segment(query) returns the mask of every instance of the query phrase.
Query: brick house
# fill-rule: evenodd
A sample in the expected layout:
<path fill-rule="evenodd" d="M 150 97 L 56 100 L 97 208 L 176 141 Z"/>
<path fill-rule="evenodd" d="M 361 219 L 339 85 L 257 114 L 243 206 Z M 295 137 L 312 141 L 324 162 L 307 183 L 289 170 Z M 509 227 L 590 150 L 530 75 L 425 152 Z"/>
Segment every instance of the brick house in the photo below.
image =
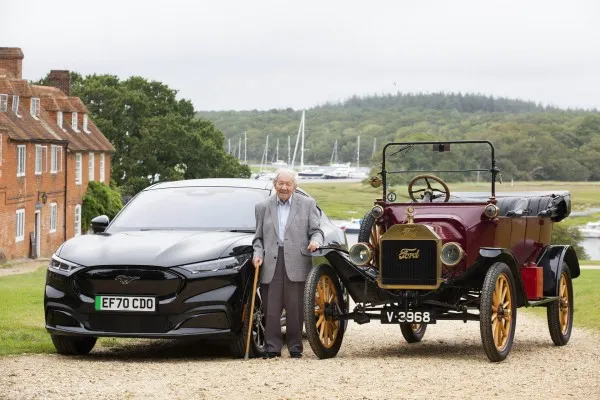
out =
<path fill-rule="evenodd" d="M 81 233 L 81 212 L 82 198 L 91 179 L 109 184 L 110 174 L 110 156 L 115 149 L 88 116 L 88 110 L 79 98 L 70 96 L 70 75 L 68 71 L 51 71 L 49 76 L 52 86 L 32 85 L 22 78 L 22 66 L 23 54 L 20 48 L 0 47 L 0 260 L 30 257 L 50 256 L 63 241 Z"/>

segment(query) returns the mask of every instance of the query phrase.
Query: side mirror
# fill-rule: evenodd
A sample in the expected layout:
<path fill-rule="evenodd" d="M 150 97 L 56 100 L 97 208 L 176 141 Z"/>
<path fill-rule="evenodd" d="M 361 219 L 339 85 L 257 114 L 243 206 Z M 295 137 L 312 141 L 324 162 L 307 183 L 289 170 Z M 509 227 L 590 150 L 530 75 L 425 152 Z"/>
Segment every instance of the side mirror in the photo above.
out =
<path fill-rule="evenodd" d="M 94 233 L 95 234 L 104 232 L 109 223 L 109 219 L 108 216 L 104 215 L 100 215 L 92 219 L 91 222 L 92 229 Z"/>

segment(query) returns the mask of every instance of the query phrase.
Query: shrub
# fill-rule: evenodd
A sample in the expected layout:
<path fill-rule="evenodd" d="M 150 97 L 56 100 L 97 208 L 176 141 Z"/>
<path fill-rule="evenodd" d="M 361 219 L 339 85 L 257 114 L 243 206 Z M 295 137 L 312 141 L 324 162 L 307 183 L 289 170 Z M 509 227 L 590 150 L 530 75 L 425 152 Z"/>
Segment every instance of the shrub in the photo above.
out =
<path fill-rule="evenodd" d="M 568 245 L 572 246 L 580 260 L 585 259 L 589 259 L 589 257 L 580 243 L 583 239 L 580 230 L 575 226 L 567 226 L 559 224 L 553 224 L 552 241 L 553 244 L 559 244 Z"/>
<path fill-rule="evenodd" d="M 121 199 L 120 192 L 115 188 L 110 187 L 100 182 L 93 181 L 88 184 L 87 189 L 83 198 L 82 213 L 81 223 L 83 232 L 87 232 L 90 227 L 91 221 L 94 217 L 101 215 L 106 215 L 112 220 L 123 206 Z"/>

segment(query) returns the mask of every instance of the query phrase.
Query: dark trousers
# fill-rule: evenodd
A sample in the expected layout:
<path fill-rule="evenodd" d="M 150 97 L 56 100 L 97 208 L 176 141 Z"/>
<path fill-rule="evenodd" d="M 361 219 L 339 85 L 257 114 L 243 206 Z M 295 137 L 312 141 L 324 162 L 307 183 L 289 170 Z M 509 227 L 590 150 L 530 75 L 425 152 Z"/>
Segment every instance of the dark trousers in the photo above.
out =
<path fill-rule="evenodd" d="M 266 316 L 265 336 L 267 352 L 280 352 L 283 345 L 280 321 L 282 310 L 286 309 L 286 341 L 289 352 L 303 352 L 302 340 L 303 312 L 303 297 L 305 282 L 293 282 L 289 280 L 285 270 L 283 246 L 279 248 L 275 271 L 272 281 L 268 285 L 264 285 L 265 291 L 261 290 L 265 306 Z"/>

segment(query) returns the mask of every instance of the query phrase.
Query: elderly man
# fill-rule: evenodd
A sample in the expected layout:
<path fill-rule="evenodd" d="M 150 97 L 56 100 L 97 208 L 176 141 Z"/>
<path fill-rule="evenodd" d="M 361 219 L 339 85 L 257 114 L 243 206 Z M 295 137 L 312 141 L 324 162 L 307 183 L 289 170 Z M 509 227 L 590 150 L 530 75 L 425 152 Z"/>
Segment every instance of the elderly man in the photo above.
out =
<path fill-rule="evenodd" d="M 305 282 L 312 265 L 310 253 L 318 249 L 323 242 L 323 233 L 320 227 L 320 214 L 314 199 L 295 192 L 297 185 L 295 171 L 287 169 L 282 169 L 277 171 L 273 181 L 276 191 L 275 195 L 256 205 L 255 211 L 256 219 L 256 232 L 253 242 L 254 252 L 253 263 L 256 267 L 261 265 L 261 292 L 266 314 L 265 339 L 266 343 L 265 358 L 279 357 L 283 343 L 281 335 L 280 317 L 284 308 L 286 312 L 286 340 L 291 358 L 301 358 L 303 349 L 301 333 L 303 324 L 303 295 Z"/>

